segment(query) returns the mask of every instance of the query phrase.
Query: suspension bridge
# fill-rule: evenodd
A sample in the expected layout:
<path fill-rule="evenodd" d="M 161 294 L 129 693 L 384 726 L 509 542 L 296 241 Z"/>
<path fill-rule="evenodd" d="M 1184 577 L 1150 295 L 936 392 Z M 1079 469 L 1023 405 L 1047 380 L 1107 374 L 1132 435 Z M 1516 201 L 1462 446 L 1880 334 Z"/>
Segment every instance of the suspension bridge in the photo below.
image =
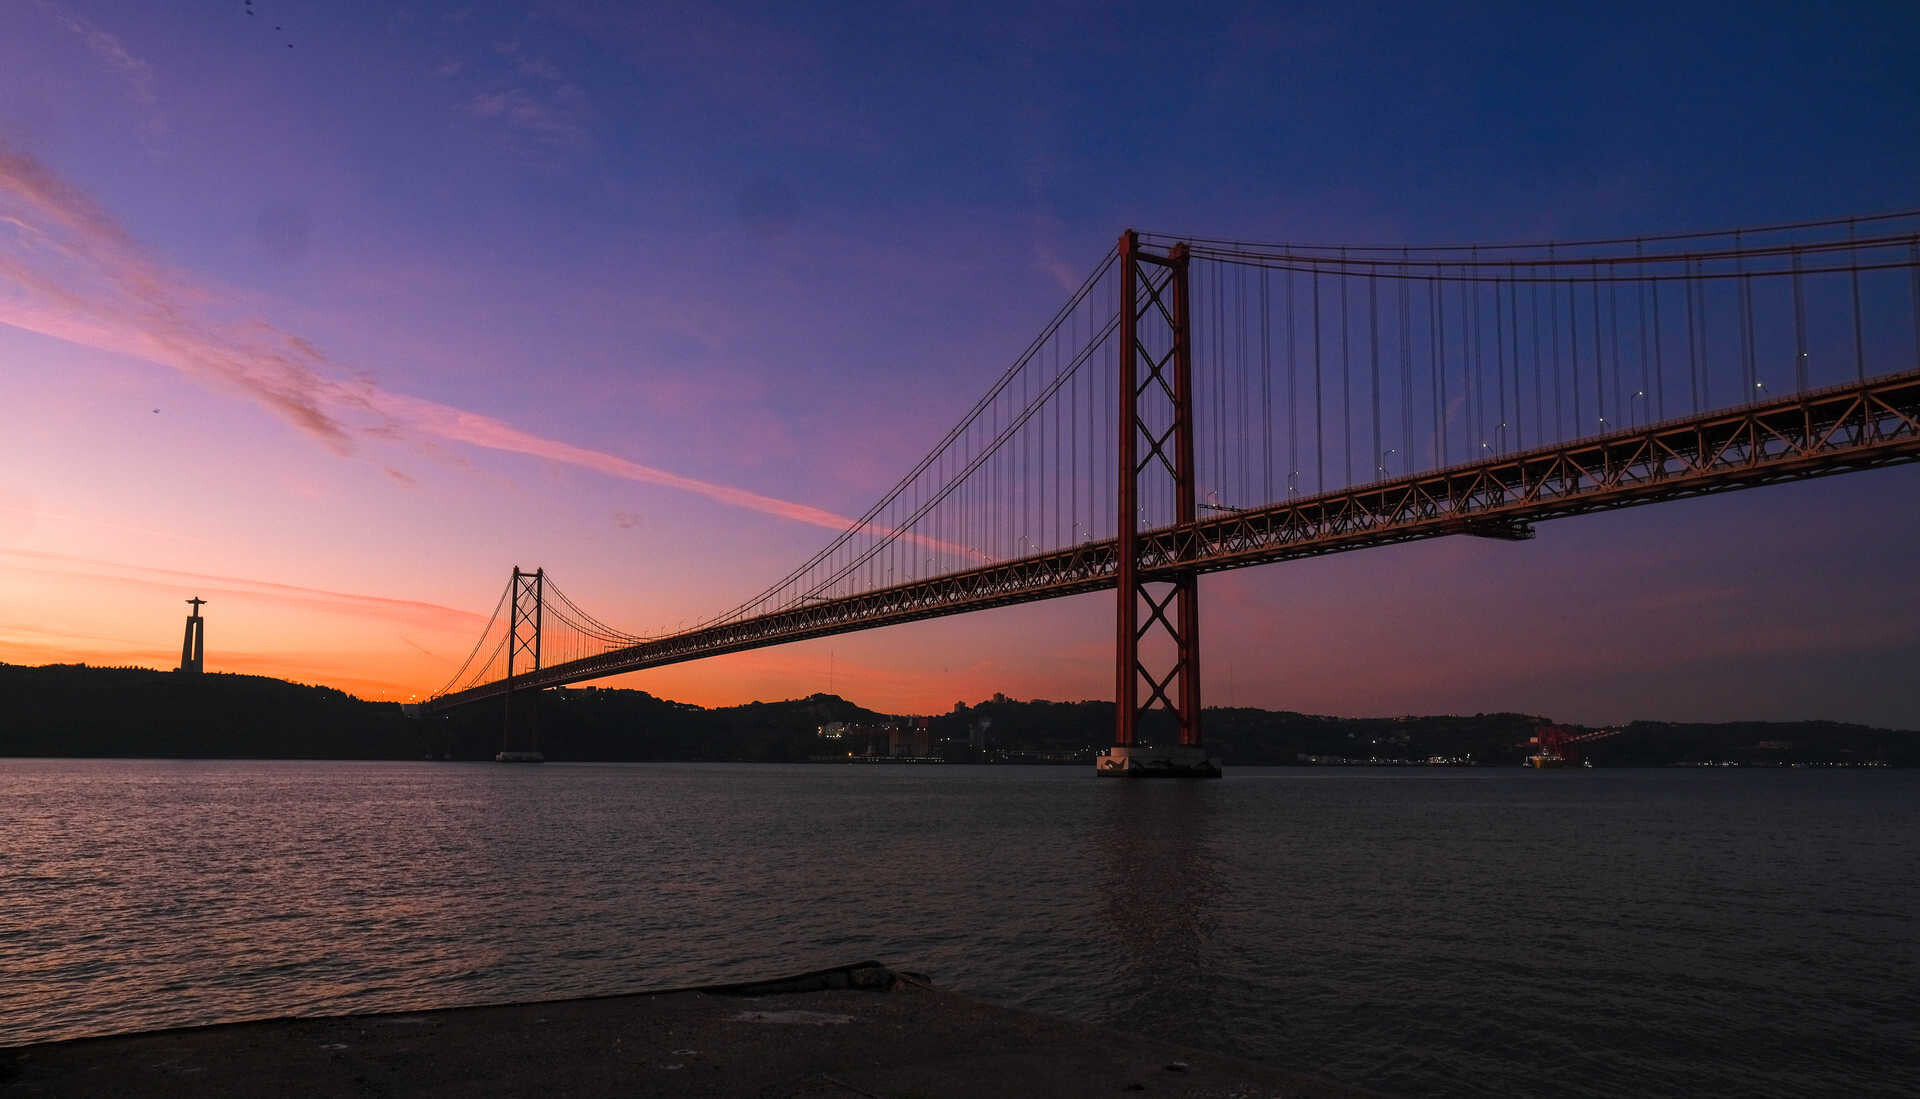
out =
<path fill-rule="evenodd" d="M 1890 465 L 1920 459 L 1920 210 L 1729 231 L 1566 242 L 1432 246 L 1266 244 L 1129 231 L 949 433 L 877 502 L 818 552 L 745 602 L 690 628 L 651 636 L 620 631 L 588 613 L 541 570 L 514 569 L 484 632 L 457 673 L 421 708 L 433 712 L 536 690 L 767 646 L 1099 590 L 1115 589 L 1115 738 L 1102 770 L 1209 770 L 1201 745 L 1198 574 L 1451 534 L 1525 541 L 1542 520 Z M 1150 750 L 1138 740 L 1143 715 L 1171 712 L 1178 742 Z"/>

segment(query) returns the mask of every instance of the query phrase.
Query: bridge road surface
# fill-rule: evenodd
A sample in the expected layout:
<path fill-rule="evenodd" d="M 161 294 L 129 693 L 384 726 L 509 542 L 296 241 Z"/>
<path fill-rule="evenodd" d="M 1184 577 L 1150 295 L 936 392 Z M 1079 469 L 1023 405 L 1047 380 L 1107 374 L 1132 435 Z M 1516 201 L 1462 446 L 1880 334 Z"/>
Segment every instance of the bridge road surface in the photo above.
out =
<path fill-rule="evenodd" d="M 202 1096 L 212 1095 L 541 1096 L 977 1097 L 982 1096 L 1364 1096 L 1366 1092 L 1250 1061 L 974 1001 L 868 963 L 759 985 L 395 1014 L 248 1022 L 0 1049 L 0 1095 Z"/>

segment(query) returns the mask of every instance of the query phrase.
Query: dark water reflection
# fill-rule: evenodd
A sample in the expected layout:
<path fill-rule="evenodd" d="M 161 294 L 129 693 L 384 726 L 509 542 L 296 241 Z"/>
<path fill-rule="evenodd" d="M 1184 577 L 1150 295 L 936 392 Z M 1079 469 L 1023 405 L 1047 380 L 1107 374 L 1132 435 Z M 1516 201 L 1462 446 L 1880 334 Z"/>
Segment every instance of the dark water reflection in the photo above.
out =
<path fill-rule="evenodd" d="M 1098 876 L 1102 919 L 1098 949 L 1111 959 L 1113 968 L 1105 1014 L 1113 1023 L 1144 1032 L 1190 1035 L 1194 1020 L 1211 1016 L 1205 1008 L 1219 968 L 1219 913 L 1227 886 L 1218 847 L 1224 838 L 1212 819 L 1219 810 L 1218 784 L 1202 782 L 1133 782 L 1107 779 L 1099 788 Z"/>
<path fill-rule="evenodd" d="M 1097 779 L 1077 768 L 454 765 L 0 760 L 0 1044 L 224 1020 L 590 995 L 755 977 L 875 957 L 998 1002 L 1159 1034 L 1411 1094 L 1912 1094 L 1920 1092 L 1919 773 L 1238 771 L 1219 782 L 1132 783 Z"/>

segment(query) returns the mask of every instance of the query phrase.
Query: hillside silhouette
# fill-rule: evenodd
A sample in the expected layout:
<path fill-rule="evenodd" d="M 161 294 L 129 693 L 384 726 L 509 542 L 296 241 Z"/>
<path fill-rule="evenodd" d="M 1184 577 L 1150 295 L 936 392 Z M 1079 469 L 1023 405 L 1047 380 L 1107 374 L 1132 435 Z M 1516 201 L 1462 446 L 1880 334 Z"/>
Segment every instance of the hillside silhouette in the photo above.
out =
<path fill-rule="evenodd" d="M 315 759 L 490 759 L 501 746 L 501 712 L 497 699 L 431 717 L 408 716 L 397 703 L 365 701 L 335 689 L 238 674 L 185 675 L 140 668 L 0 665 L 0 756 Z M 515 728 L 536 724 L 541 749 L 550 760 L 800 762 L 816 756 L 887 752 L 886 728 L 914 720 L 872 711 L 833 694 L 712 709 L 659 698 L 644 691 L 586 687 L 515 696 Z M 1549 719 L 1517 713 L 1347 718 L 1229 706 L 1204 712 L 1208 749 L 1230 765 L 1290 765 L 1303 762 L 1425 762 L 1434 757 L 1492 765 L 1519 764 L 1528 740 Z M 1637 721 L 1583 749 L 1595 766 L 1737 765 L 1920 765 L 1920 733 L 1819 721 L 1695 724 Z M 1112 702 L 1016 700 L 998 696 L 927 717 L 931 753 L 953 762 L 1082 762 L 1111 740 Z M 1143 723 L 1144 740 L 1170 739 L 1169 716 L 1155 713 Z M 823 739 L 817 733 L 831 723 L 846 723 L 857 732 L 845 739 Z"/>

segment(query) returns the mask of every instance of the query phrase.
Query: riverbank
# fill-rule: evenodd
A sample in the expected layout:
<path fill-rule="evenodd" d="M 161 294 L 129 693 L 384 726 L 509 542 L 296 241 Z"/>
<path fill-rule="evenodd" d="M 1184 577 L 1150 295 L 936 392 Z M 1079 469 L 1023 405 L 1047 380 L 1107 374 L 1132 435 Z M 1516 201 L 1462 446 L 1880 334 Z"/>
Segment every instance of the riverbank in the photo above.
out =
<path fill-rule="evenodd" d="M 1366 1093 L 1275 1067 L 975 1001 L 868 963 L 769 982 L 603 998 L 344 1017 L 271 1020 L 40 1044 L 0 1051 L 0 1089 L 12 1095 L 202 1096 L 212 1094 L 514 1095 L 976 1096 L 981 1095 L 1358 1096 Z"/>
<path fill-rule="evenodd" d="M 336 690 L 247 675 L 182 675 L 150 669 L 53 665 L 31 668 L 0 663 L 0 757 L 492 761 L 503 746 L 502 714 L 498 700 L 423 718 L 405 716 L 399 703 L 360 700 Z M 1114 722 L 1112 702 L 992 699 L 923 717 L 881 714 L 831 694 L 708 709 L 628 689 L 554 688 L 515 699 L 513 712 L 539 729 L 539 748 L 550 762 L 894 762 L 902 740 L 915 744 L 916 762 L 1054 764 L 1092 769 L 1095 752 L 1112 744 Z M 1238 707 L 1211 707 L 1202 714 L 1209 754 L 1231 767 L 1319 764 L 1378 766 L 1519 765 L 1534 752 L 1545 717 L 1514 713 L 1373 717 L 1330 717 Z M 1920 766 L 1920 733 L 1817 721 L 1684 724 L 1638 721 L 1610 730 L 1576 729 L 1579 758 L 1600 767 L 1691 765 Z M 1172 726 L 1148 721 L 1141 731 L 1143 743 L 1170 742 Z"/>

